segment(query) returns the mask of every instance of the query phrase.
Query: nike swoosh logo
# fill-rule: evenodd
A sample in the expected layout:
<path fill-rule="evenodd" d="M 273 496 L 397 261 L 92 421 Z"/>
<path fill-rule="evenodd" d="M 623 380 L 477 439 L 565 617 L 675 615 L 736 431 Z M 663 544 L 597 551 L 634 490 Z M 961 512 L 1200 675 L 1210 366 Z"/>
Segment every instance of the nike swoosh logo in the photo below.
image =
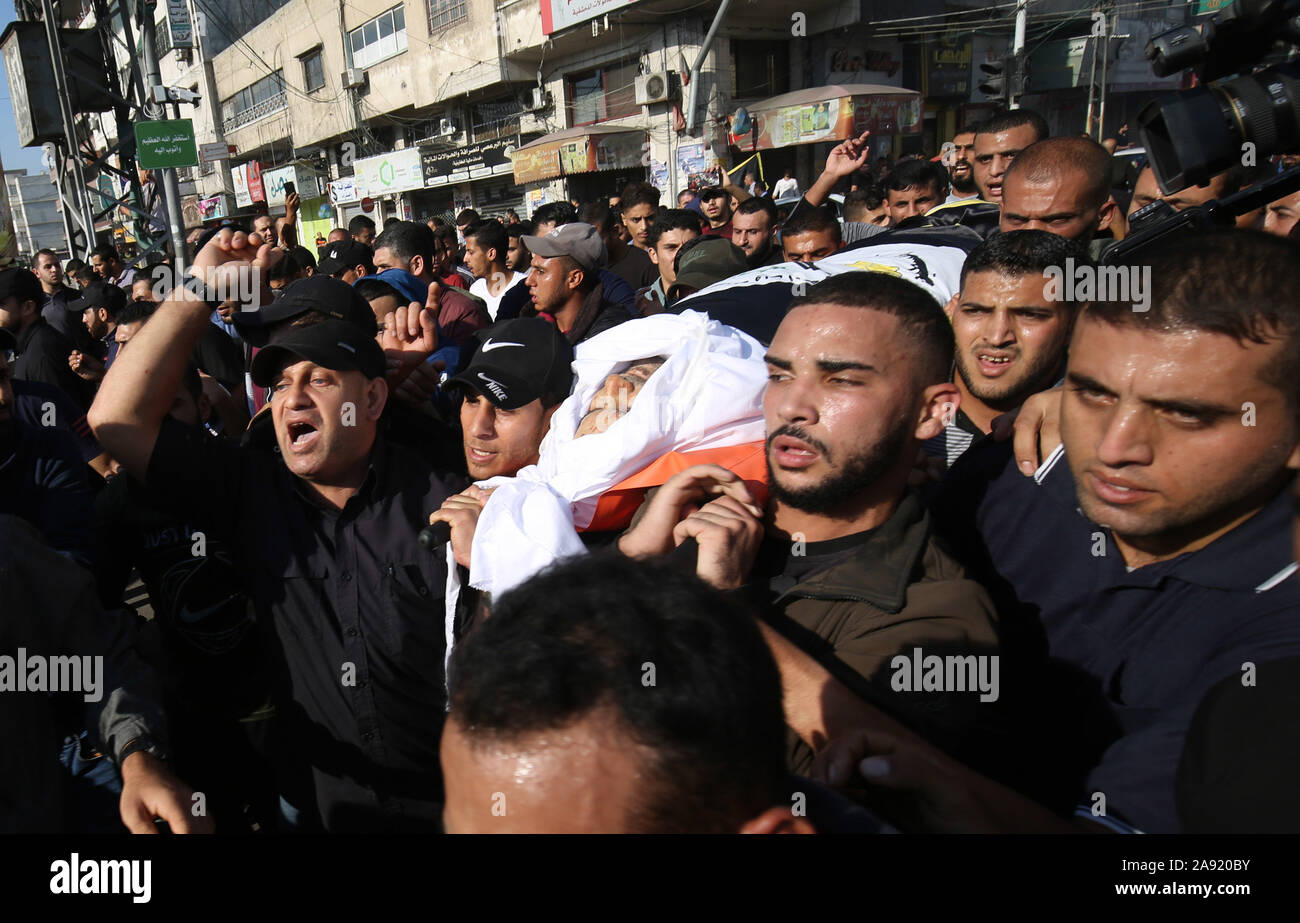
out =
<path fill-rule="evenodd" d="M 520 343 L 500 341 L 493 343 L 490 337 L 481 348 L 481 352 L 488 352 L 498 348 L 511 346 L 524 348 L 525 344 Z"/>

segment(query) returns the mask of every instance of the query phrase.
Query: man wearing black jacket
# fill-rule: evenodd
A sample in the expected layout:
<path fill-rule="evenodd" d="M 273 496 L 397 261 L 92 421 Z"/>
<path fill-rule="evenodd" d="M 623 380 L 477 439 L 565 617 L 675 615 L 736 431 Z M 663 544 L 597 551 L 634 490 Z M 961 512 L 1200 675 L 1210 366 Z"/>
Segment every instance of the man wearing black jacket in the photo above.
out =
<path fill-rule="evenodd" d="M 14 268 L 0 272 L 0 325 L 14 336 L 16 343 L 13 376 L 18 379 L 43 382 L 60 388 L 83 410 L 87 409 L 93 397 L 91 386 L 76 375 L 67 364 L 73 345 L 43 318 L 41 306 L 43 295 L 39 280 L 27 270 Z"/>
<path fill-rule="evenodd" d="M 575 345 L 631 318 L 627 309 L 606 299 L 603 284 L 597 273 L 606 260 L 606 250 L 598 232 L 592 225 L 576 222 L 560 226 L 545 237 L 526 236 L 521 239 L 533 257 L 528 283 L 538 315 L 555 323 L 571 344 Z"/>

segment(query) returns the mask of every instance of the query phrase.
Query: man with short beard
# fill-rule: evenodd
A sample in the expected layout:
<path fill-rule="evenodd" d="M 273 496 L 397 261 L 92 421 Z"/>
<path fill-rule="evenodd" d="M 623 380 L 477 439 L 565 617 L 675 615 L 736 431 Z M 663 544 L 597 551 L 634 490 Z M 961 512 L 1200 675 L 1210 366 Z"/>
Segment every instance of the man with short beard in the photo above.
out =
<path fill-rule="evenodd" d="M 973 155 L 975 133 L 972 128 L 957 133 L 952 140 L 952 163 L 947 164 L 950 176 L 951 190 L 944 204 L 949 204 L 979 198 L 979 191 L 975 183 L 973 165 L 971 159 Z"/>
<path fill-rule="evenodd" d="M 960 408 L 954 408 L 943 433 L 925 443 L 925 454 L 943 458 L 949 467 L 978 439 L 991 431 L 993 418 L 1018 408 L 1028 396 L 1049 389 L 1061 374 L 1071 327 L 1079 305 L 1062 297 L 1050 297 L 1048 268 L 1065 269 L 1070 258 L 1076 267 L 1091 265 L 1083 245 L 1043 230 L 1027 230 L 995 234 L 974 249 L 963 264 L 960 289 L 944 308 L 952 321 L 956 343 L 954 382 L 960 394 Z"/>
<path fill-rule="evenodd" d="M 945 409 L 961 400 L 949 377 L 953 353 L 952 331 L 938 304 L 914 284 L 879 273 L 849 272 L 824 280 L 792 303 L 766 353 L 770 378 L 763 398 L 770 497 L 764 515 L 738 476 L 718 466 L 695 466 L 670 479 L 649 502 L 636 526 L 619 540 L 620 551 L 637 557 L 659 553 L 690 536 L 698 543 L 697 574 L 722 589 L 744 586 L 768 617 L 766 635 L 782 673 L 790 737 L 789 765 L 797 773 L 810 768 L 814 749 L 864 700 L 877 702 L 947 749 L 963 751 L 999 719 L 976 695 L 896 691 L 892 658 L 920 649 L 959 655 L 995 654 L 998 648 L 991 600 L 930 537 L 928 513 L 906 482 L 921 442 L 941 433 Z"/>

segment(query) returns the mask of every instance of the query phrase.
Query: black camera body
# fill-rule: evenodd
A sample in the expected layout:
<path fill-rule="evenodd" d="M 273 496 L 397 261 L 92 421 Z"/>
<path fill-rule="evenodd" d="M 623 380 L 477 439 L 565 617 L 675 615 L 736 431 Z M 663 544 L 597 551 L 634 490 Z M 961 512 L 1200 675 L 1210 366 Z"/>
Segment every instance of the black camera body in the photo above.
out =
<path fill-rule="evenodd" d="M 1153 36 L 1145 50 L 1155 73 L 1163 77 L 1190 66 L 1204 84 L 1191 89 L 1164 95 L 1144 106 L 1138 116 L 1139 129 L 1160 188 L 1166 193 L 1209 182 L 1210 178 L 1249 157 L 1259 160 L 1300 147 L 1300 62 L 1279 63 L 1251 73 L 1280 43 L 1300 47 L 1300 0 L 1238 0 L 1200 27 L 1184 26 Z M 1209 83 L 1234 73 L 1240 75 L 1219 83 Z"/>

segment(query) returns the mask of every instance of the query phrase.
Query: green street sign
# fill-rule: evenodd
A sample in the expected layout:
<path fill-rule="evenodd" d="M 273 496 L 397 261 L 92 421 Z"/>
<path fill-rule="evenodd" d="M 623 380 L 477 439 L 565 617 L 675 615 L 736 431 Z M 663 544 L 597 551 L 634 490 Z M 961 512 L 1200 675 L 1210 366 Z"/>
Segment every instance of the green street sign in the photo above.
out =
<path fill-rule="evenodd" d="M 137 146 L 137 164 L 144 169 L 173 168 L 199 165 L 199 160 L 192 119 L 145 121 L 134 123 Z"/>

